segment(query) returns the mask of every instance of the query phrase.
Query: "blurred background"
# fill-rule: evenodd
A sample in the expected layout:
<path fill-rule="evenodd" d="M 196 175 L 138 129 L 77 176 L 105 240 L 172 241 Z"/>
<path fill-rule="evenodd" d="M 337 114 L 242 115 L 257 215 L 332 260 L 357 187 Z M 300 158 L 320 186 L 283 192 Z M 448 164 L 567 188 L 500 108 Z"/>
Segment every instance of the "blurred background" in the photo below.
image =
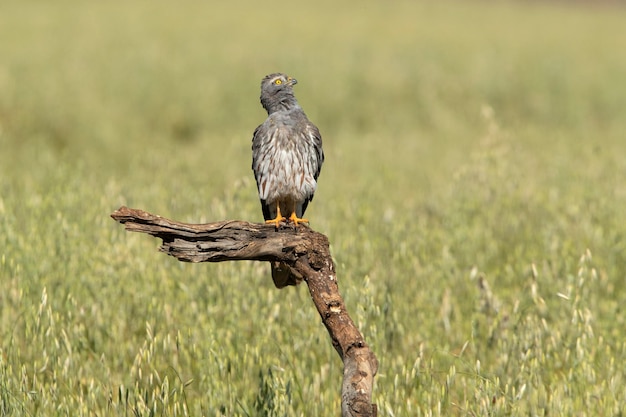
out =
<path fill-rule="evenodd" d="M 333 186 L 368 187 L 359 178 L 373 168 L 405 185 L 449 180 L 448 164 L 458 163 L 486 130 L 481 108 L 491 106 L 499 123 L 520 136 L 520 147 L 533 147 L 539 153 L 557 151 L 559 146 L 589 149 L 608 146 L 623 129 L 624 92 L 621 21 L 623 9 L 589 2 L 568 4 L 452 2 L 377 2 L 284 6 L 280 3 L 260 4 L 236 1 L 216 6 L 197 1 L 174 5 L 165 2 L 120 4 L 77 3 L 71 2 L 8 4 L 2 20 L 2 65 L 0 75 L 3 166 L 10 173 L 12 164 L 39 167 L 30 174 L 46 177 L 59 162 L 113 181 L 149 171 L 177 204 L 197 204 L 194 211 L 238 180 L 251 177 L 247 161 L 252 131 L 265 117 L 258 101 L 260 79 L 269 72 L 284 71 L 301 80 L 296 92 L 308 114 L 322 129 L 329 160 L 321 180 L 320 195 L 325 195 L 324 177 L 343 180 L 333 182 Z M 183 178 L 199 191 L 195 203 L 175 195 L 172 187 Z M 247 211 L 231 215 L 251 217 Z"/>
<path fill-rule="evenodd" d="M 108 215 L 122 204 L 193 223 L 235 219 L 262 221 L 251 165 L 251 133 L 267 117 L 258 100 L 262 76 L 282 71 L 298 79 L 295 96 L 322 133 L 326 158 L 315 198 L 306 213 L 314 229 L 329 235 L 346 304 L 382 364 L 375 394 L 381 415 L 527 414 L 617 415 L 625 402 L 619 365 L 626 358 L 623 329 L 626 202 L 626 30 L 626 10 L 620 2 L 359 1 L 302 3 L 234 1 L 218 3 L 198 1 L 4 2 L 0 16 L 0 336 L 0 409 L 12 414 L 153 415 L 337 415 L 341 366 L 303 286 L 278 292 L 271 285 L 267 264 L 183 265 L 158 253 L 156 241 L 126 233 Z"/>

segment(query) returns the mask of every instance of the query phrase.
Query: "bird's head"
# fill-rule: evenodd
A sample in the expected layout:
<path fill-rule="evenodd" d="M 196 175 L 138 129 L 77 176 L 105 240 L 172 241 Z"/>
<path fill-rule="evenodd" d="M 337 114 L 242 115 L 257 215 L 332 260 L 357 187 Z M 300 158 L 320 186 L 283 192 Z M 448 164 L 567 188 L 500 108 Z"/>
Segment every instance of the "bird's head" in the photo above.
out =
<path fill-rule="evenodd" d="M 282 73 L 274 73 L 264 77 L 261 83 L 261 102 L 264 108 L 270 113 L 278 109 L 278 107 L 287 107 L 292 104 L 297 104 L 293 92 L 293 85 L 297 84 L 297 80 L 294 78 Z"/>
<path fill-rule="evenodd" d="M 281 90 L 284 89 L 290 89 L 293 85 L 297 84 L 297 80 L 294 78 L 282 73 L 274 73 L 264 77 L 261 85 L 262 91 L 268 91 L 268 92 Z"/>

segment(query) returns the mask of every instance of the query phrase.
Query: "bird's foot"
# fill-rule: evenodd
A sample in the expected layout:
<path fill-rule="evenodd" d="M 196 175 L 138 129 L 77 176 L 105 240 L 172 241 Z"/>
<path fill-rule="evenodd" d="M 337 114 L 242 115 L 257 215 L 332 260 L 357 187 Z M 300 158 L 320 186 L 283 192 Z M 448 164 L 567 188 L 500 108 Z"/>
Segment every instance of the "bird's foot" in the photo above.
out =
<path fill-rule="evenodd" d="M 287 219 L 279 214 L 276 217 L 276 218 L 268 220 L 265 221 L 265 224 L 274 224 L 276 229 L 277 229 L 280 227 L 280 223 L 284 221 L 285 221 L 286 223 Z"/>
<path fill-rule="evenodd" d="M 298 218 L 294 211 L 289 218 L 290 221 L 294 223 L 295 227 L 296 226 L 300 223 L 303 223 L 308 224 L 309 222 L 309 220 L 304 218 Z"/>

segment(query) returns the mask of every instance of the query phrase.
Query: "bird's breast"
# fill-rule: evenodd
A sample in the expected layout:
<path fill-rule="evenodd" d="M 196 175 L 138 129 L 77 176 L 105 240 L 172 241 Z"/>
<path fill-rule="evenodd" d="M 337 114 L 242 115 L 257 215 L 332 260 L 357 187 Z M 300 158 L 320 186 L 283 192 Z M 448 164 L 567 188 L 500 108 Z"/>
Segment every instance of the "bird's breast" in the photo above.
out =
<path fill-rule="evenodd" d="M 316 188 L 316 181 L 314 177 L 315 170 L 308 155 L 314 151 L 303 135 L 294 130 L 292 126 L 276 124 L 271 131 L 259 150 L 260 159 L 258 164 L 260 177 L 259 186 L 259 193 L 261 198 L 270 202 L 279 199 L 289 198 L 298 201 L 304 201 L 312 196 Z"/>

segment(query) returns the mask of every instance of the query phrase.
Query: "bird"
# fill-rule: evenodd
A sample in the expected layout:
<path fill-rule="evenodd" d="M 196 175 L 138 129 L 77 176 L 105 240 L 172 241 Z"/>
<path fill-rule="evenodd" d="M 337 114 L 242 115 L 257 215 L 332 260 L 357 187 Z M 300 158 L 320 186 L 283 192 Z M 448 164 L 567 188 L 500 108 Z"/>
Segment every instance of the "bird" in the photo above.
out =
<path fill-rule="evenodd" d="M 252 141 L 252 169 L 254 173 L 265 224 L 272 224 L 278 229 L 283 222 L 292 223 L 296 229 L 301 223 L 308 224 L 309 220 L 303 217 L 308 205 L 313 199 L 324 158 L 320 131 L 308 118 L 294 95 L 293 86 L 297 84 L 296 79 L 283 73 L 272 73 L 262 78 L 260 101 L 268 115 L 265 121 L 255 129 Z M 277 288 L 289 285 L 296 285 L 298 281 L 286 264 L 272 261 L 272 277 Z"/>

